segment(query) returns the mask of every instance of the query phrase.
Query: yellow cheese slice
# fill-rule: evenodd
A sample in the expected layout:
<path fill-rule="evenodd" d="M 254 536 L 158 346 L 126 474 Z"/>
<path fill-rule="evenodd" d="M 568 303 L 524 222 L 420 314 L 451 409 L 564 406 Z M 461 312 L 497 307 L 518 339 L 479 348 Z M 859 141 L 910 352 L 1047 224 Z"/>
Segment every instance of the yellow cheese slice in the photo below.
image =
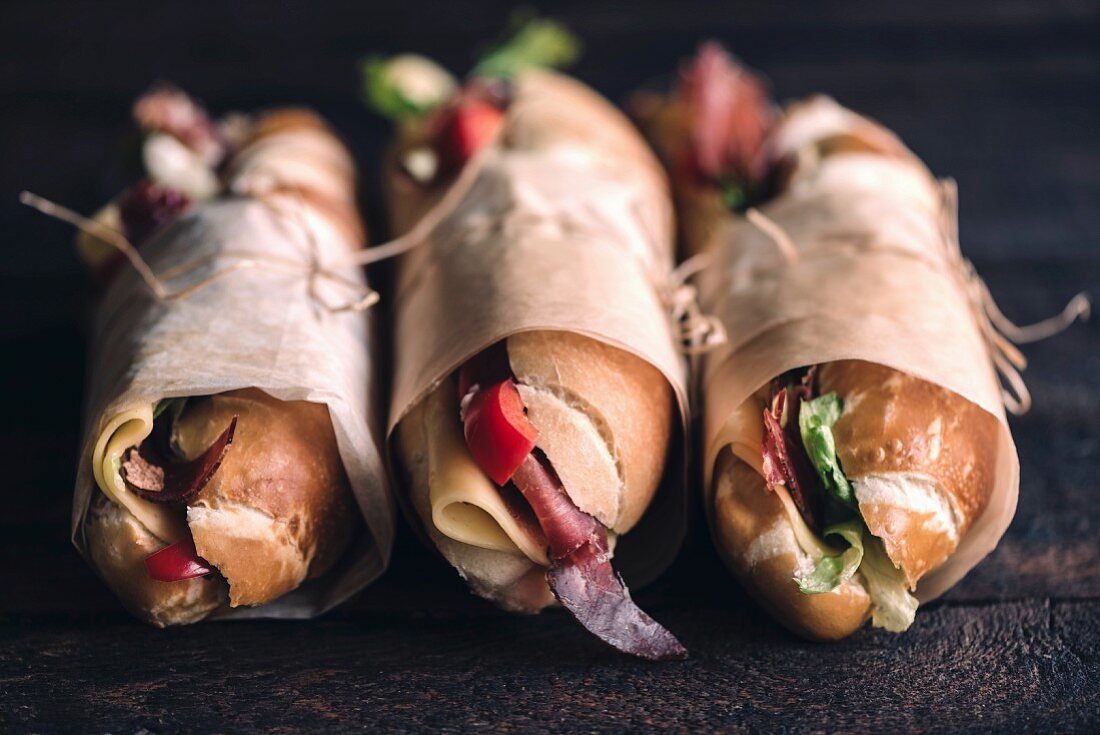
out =
<path fill-rule="evenodd" d="M 708 455 L 712 460 L 706 481 L 710 482 L 709 473 L 713 471 L 713 461 L 724 447 L 729 446 L 734 455 L 763 475 L 762 457 L 763 427 L 762 415 L 763 407 L 753 395 L 744 401 L 729 415 L 712 442 Z"/>
<path fill-rule="evenodd" d="M 138 444 L 153 431 L 153 406 L 147 404 L 129 409 L 114 416 L 105 426 L 98 439 L 92 454 L 93 473 L 96 484 L 106 496 L 128 510 L 152 534 L 165 543 L 172 543 L 188 535 L 188 529 L 182 516 L 170 508 L 142 499 L 127 489 L 120 474 L 122 456 L 127 449 Z"/>
<path fill-rule="evenodd" d="M 798 510 L 784 485 L 779 485 L 773 490 L 782 502 L 797 541 L 802 550 L 815 561 L 825 556 L 831 556 L 839 554 L 841 550 L 836 549 L 824 543 L 808 526 Z"/>
<path fill-rule="evenodd" d="M 470 455 L 461 432 L 457 402 L 452 384 L 445 382 L 428 397 L 424 421 L 425 436 L 428 448 L 429 494 L 433 525 L 444 535 L 456 541 L 478 547 L 525 556 L 537 564 L 549 567 L 549 561 L 541 540 L 529 532 L 513 518 L 498 489 L 480 469 Z"/>

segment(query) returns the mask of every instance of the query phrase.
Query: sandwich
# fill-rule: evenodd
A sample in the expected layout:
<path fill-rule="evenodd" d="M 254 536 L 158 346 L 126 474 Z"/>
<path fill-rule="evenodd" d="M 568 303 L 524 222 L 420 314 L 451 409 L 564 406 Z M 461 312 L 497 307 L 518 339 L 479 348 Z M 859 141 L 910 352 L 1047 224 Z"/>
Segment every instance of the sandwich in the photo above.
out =
<path fill-rule="evenodd" d="M 573 40 L 551 21 L 533 21 L 486 55 L 462 83 L 423 57 L 401 56 L 368 63 L 367 95 L 373 106 L 397 121 L 397 137 L 385 169 L 389 208 L 396 233 L 416 240 L 397 265 L 395 385 L 391 411 L 395 471 L 404 481 L 403 497 L 416 524 L 477 594 L 511 611 L 531 614 L 558 603 L 597 637 L 623 651 L 649 659 L 682 658 L 686 653 L 676 638 L 636 605 L 617 571 L 617 550 L 628 545 L 659 496 L 669 515 L 647 520 L 659 541 L 633 553 L 654 571 L 668 564 L 682 534 L 675 462 L 668 459 L 682 440 L 682 368 L 654 276 L 672 271 L 670 204 L 660 168 L 627 120 L 602 98 L 574 80 L 546 68 L 571 56 Z"/>
<path fill-rule="evenodd" d="M 362 314 L 313 315 L 303 276 L 290 266 L 312 249 L 317 258 L 349 253 L 362 244 L 363 232 L 355 207 L 355 170 L 347 150 L 320 118 L 305 109 L 286 109 L 216 122 L 180 90 L 160 86 L 138 100 L 134 111 L 143 133 L 142 178 L 81 229 L 78 248 L 105 287 L 95 323 L 87 432 L 74 502 L 74 541 L 131 613 L 157 626 L 185 624 L 250 608 L 276 616 L 315 614 L 378 574 L 389 551 L 384 488 L 366 414 L 370 379 L 368 326 Z M 164 283 L 174 270 L 184 285 L 173 293 Z M 339 271 L 352 284 L 363 277 L 353 268 Z"/>
<path fill-rule="evenodd" d="M 679 86 L 669 94 L 641 94 L 634 109 L 671 174 L 685 252 L 703 265 L 698 281 L 703 309 L 723 318 L 730 343 L 705 356 L 698 378 L 704 417 L 704 480 L 706 509 L 718 551 L 741 583 L 780 622 L 803 637 L 821 640 L 843 639 L 870 619 L 874 626 L 900 633 L 912 625 L 918 605 L 949 588 L 993 548 L 1012 518 L 1018 485 L 1018 464 L 1007 426 L 987 326 L 970 297 L 973 272 L 957 252 L 946 189 L 890 131 L 822 96 L 778 108 L 770 99 L 765 83 L 712 43 L 682 69 Z"/>

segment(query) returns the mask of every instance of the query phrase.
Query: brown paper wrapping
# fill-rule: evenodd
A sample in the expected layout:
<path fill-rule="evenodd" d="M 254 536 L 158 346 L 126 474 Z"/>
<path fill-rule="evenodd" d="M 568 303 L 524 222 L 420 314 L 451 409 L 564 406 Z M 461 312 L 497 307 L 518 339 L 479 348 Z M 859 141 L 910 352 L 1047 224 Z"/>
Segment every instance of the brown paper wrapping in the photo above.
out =
<path fill-rule="evenodd" d="M 85 429 L 75 489 L 72 517 L 72 542 L 88 560 L 83 524 L 95 486 L 90 463 L 95 442 L 111 419 L 129 408 L 171 397 L 207 395 L 249 387 L 259 388 L 279 399 L 312 401 L 327 404 L 342 460 L 367 527 L 335 569 L 271 603 L 256 607 L 218 610 L 211 618 L 305 618 L 322 613 L 373 581 L 388 565 L 395 519 L 377 439 L 380 434 L 371 320 L 364 312 L 330 313 L 319 306 L 318 297 L 332 304 L 348 300 L 348 290 L 327 279 L 316 282 L 317 294 L 310 295 L 305 270 L 312 254 L 322 263 L 342 261 L 358 243 L 349 240 L 349 229 L 296 203 L 293 197 L 276 197 L 281 203 L 234 197 L 198 206 L 144 245 L 141 252 L 156 274 L 190 262 L 203 264 L 179 283 L 182 288 L 243 259 L 271 264 L 299 263 L 299 269 L 254 267 L 230 273 L 175 301 L 158 300 L 132 269 L 124 269 L 106 292 L 97 312 L 93 334 Z M 335 265 L 330 272 L 366 287 L 360 267 Z"/>
<path fill-rule="evenodd" d="M 657 164 L 625 119 L 581 84 L 555 74 L 529 73 L 519 78 L 502 136 L 472 164 L 479 167 L 461 201 L 400 264 L 396 299 L 395 368 L 389 427 L 390 433 L 409 410 L 466 360 L 500 339 L 525 331 L 556 330 L 579 333 L 627 351 L 656 366 L 670 382 L 678 403 L 681 428 L 686 425 L 686 376 L 683 360 L 673 339 L 668 309 L 661 295 L 673 267 L 672 213 L 666 184 Z M 616 552 L 617 565 L 632 584 L 642 584 L 665 568 L 678 550 L 686 519 L 686 499 L 678 460 L 685 448 L 674 443 L 670 450 L 670 470 L 647 515 L 636 528 L 622 538 Z M 411 203 L 398 201 L 393 208 L 408 209 Z"/>
<path fill-rule="evenodd" d="M 936 181 L 916 157 L 907 151 L 896 157 L 866 152 L 839 155 L 802 169 L 785 193 L 760 209 L 755 222 L 728 213 L 716 227 L 707 250 L 715 262 L 698 279 L 702 309 L 721 318 L 730 336 L 727 343 L 705 357 L 702 370 L 707 508 L 712 505 L 711 473 L 718 454 L 717 433 L 732 411 L 761 386 L 788 369 L 831 361 L 857 359 L 878 363 L 942 386 L 966 398 L 997 418 L 1002 428 L 996 452 L 995 485 L 987 508 L 966 534 L 950 560 L 920 580 L 916 595 L 923 603 L 945 592 L 993 549 L 1009 525 L 1017 504 L 1019 468 L 1015 447 L 1006 422 L 1001 389 L 983 333 L 980 309 L 970 300 L 966 272 L 953 235 L 954 201 L 950 185 Z M 818 99 L 793 115 L 835 115 L 839 105 Z M 797 252 L 796 262 L 788 262 L 777 239 L 786 237 Z"/>

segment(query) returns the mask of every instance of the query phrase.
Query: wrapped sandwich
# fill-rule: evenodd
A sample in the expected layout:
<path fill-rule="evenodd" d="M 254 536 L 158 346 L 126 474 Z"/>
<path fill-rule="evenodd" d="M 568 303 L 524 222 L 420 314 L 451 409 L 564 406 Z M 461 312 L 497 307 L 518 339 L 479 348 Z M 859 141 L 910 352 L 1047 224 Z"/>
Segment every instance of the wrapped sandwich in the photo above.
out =
<path fill-rule="evenodd" d="M 1003 407 L 1022 407 L 1026 397 L 1012 363 L 1019 355 L 989 321 L 988 293 L 959 251 L 954 224 L 954 189 L 935 178 L 892 132 L 822 96 L 776 110 L 760 81 L 715 45 L 707 45 L 683 71 L 679 88 L 669 96 L 639 96 L 636 110 L 672 173 L 686 251 L 703 267 L 697 282 L 702 308 L 724 320 L 728 342 L 705 356 L 698 382 L 702 394 L 705 502 L 715 541 L 726 562 L 745 587 L 788 628 L 811 639 L 839 639 L 871 619 L 875 626 L 902 632 L 912 624 L 918 604 L 944 593 L 995 547 L 1015 513 L 1019 465 Z M 996 369 L 1001 368 L 1018 393 L 1002 389 Z"/>
<path fill-rule="evenodd" d="M 388 559 L 393 523 L 370 410 L 374 401 L 370 326 L 362 309 L 331 306 L 367 300 L 369 293 L 359 267 L 346 264 L 365 236 L 355 209 L 355 168 L 346 150 L 321 119 L 306 110 L 288 109 L 216 123 L 179 90 L 160 87 L 139 100 L 134 110 L 143 132 L 143 178 L 83 226 L 78 247 L 105 285 L 93 332 L 86 433 L 79 466 L 72 517 L 74 542 L 130 611 L 158 627 L 226 615 L 307 616 L 329 608 L 379 575 Z"/>
<path fill-rule="evenodd" d="M 686 655 L 675 638 L 634 604 L 616 569 L 626 570 L 631 581 L 649 579 L 671 562 L 683 532 L 682 467 L 673 458 L 683 454 L 684 373 L 663 294 L 673 267 L 671 206 L 660 166 L 623 116 L 581 83 L 539 67 L 569 49 L 570 41 L 555 25 L 537 20 L 485 57 L 463 84 L 424 58 L 405 56 L 369 64 L 368 93 L 374 105 L 398 120 L 397 137 L 385 171 L 392 222 L 409 251 L 399 260 L 395 300 L 395 378 L 390 415 L 391 443 L 405 501 L 416 523 L 477 594 L 515 612 L 535 613 L 557 601 L 591 632 L 620 650 L 656 660 Z"/>

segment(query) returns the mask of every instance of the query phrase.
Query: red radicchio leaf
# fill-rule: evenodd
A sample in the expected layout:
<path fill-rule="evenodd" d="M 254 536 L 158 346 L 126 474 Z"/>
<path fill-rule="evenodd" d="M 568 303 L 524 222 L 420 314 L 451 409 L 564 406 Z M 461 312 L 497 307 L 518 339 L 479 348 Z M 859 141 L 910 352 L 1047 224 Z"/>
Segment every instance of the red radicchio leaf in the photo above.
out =
<path fill-rule="evenodd" d="M 119 213 L 123 229 L 123 233 L 130 242 L 137 246 L 154 232 L 176 218 L 186 210 L 190 204 L 189 198 L 183 193 L 175 189 L 159 185 L 147 180 L 142 180 L 129 189 L 118 202 Z"/>
<path fill-rule="evenodd" d="M 767 164 L 764 142 L 774 122 L 775 115 L 764 86 L 755 76 L 735 62 L 719 44 L 711 42 L 703 45 L 694 60 L 681 72 L 681 89 L 691 117 L 692 129 L 691 149 L 698 173 L 712 179 L 736 179 L 751 187 L 759 184 L 766 174 Z"/>
<path fill-rule="evenodd" d="M 673 635 L 639 608 L 632 600 L 626 587 L 611 565 L 606 529 L 594 518 L 578 509 L 569 498 L 553 470 L 532 453 L 516 472 L 512 480 L 530 504 L 548 540 L 551 564 L 546 576 L 551 589 L 561 604 L 589 631 L 618 650 L 650 660 L 685 659 L 688 653 Z"/>
<path fill-rule="evenodd" d="M 798 413 L 803 395 L 809 396 L 813 378 L 810 372 L 808 381 L 804 379 L 800 386 L 790 388 L 773 386 L 772 404 L 764 410 L 764 437 L 762 445 L 764 475 L 768 489 L 773 490 L 779 485 L 784 485 L 800 513 L 812 529 L 820 531 L 822 527 L 824 494 L 818 475 L 812 466 L 804 448 L 798 426 Z"/>
<path fill-rule="evenodd" d="M 122 478 L 127 488 L 144 499 L 161 503 L 189 502 L 203 489 L 218 469 L 229 447 L 232 443 L 238 416 L 234 416 L 226 430 L 204 451 L 192 460 L 180 460 L 169 456 L 158 436 L 152 435 L 141 442 L 138 446 L 127 449 L 123 457 L 121 472 Z M 168 414 L 163 414 L 159 419 L 164 419 Z"/>

